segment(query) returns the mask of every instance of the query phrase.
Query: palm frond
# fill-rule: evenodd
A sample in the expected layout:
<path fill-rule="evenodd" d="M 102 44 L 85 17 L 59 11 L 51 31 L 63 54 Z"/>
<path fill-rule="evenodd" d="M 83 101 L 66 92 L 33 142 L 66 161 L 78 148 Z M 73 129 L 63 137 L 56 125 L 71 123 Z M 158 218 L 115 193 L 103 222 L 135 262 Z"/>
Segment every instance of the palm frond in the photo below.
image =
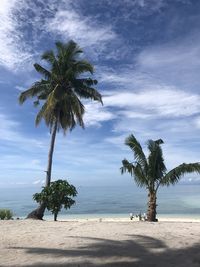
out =
<path fill-rule="evenodd" d="M 39 106 L 40 102 L 41 101 L 37 100 L 33 102 L 34 106 L 35 107 Z"/>
<path fill-rule="evenodd" d="M 84 106 L 75 94 L 74 93 L 71 97 L 70 101 L 72 104 L 72 113 L 76 118 L 78 124 L 83 128 L 84 128 L 83 116 L 85 112 L 85 108 Z M 71 130 L 74 128 L 69 129 Z"/>
<path fill-rule="evenodd" d="M 76 60 L 76 56 L 81 53 L 83 52 L 74 41 L 70 40 L 67 44 L 64 44 L 60 42 L 56 42 L 56 46 L 58 54 L 57 53 L 58 60 L 62 65 L 63 63 L 66 67 L 70 67 L 70 64 L 75 62 Z"/>
<path fill-rule="evenodd" d="M 70 40 L 65 46 L 65 57 L 72 58 L 74 58 L 75 60 L 76 55 L 84 52 L 82 50 L 77 44 L 77 43 L 72 40 Z"/>
<path fill-rule="evenodd" d="M 35 123 L 37 127 L 43 118 L 44 120 L 45 118 L 45 114 L 47 107 L 47 103 L 44 103 L 37 115 L 36 118 Z"/>
<path fill-rule="evenodd" d="M 99 102 L 103 105 L 102 97 L 100 93 L 94 88 L 82 85 L 82 87 L 80 83 L 80 88 L 79 86 L 75 86 L 74 89 L 77 94 L 80 98 L 89 99 L 91 99 Z"/>
<path fill-rule="evenodd" d="M 125 140 L 125 144 L 130 147 L 131 150 L 133 151 L 135 160 L 143 167 L 145 173 L 147 169 L 147 161 L 144 153 L 140 144 L 134 136 L 132 133 L 131 135 L 126 138 Z"/>
<path fill-rule="evenodd" d="M 73 64 L 73 71 L 77 74 L 81 74 L 86 72 L 90 72 L 92 75 L 94 71 L 94 68 L 88 61 L 84 60 L 80 60 L 74 63 L 76 64 Z"/>
<path fill-rule="evenodd" d="M 160 138 L 159 140 L 154 141 L 152 140 L 148 140 L 148 148 L 150 152 L 148 158 L 148 175 L 149 179 L 153 182 L 160 179 L 165 174 L 166 168 L 163 157 L 162 150 L 160 146 L 163 142 Z"/>
<path fill-rule="evenodd" d="M 61 43 L 63 42 L 58 41 L 54 44 L 56 44 L 56 49 L 57 47 L 58 54 L 63 55 L 65 54 L 66 50 L 70 52 L 68 53 L 74 52 L 79 53 L 83 53 L 82 49 L 80 49 L 78 45 L 72 40 L 70 40 L 67 44 Z"/>
<path fill-rule="evenodd" d="M 200 174 L 200 163 L 198 162 L 196 163 L 190 163 L 188 164 L 184 163 L 178 166 L 170 171 L 161 179 L 160 184 L 161 185 L 165 185 L 169 186 L 171 184 L 176 184 L 180 179 L 182 177 L 187 174 L 191 173 L 195 173 Z"/>
<path fill-rule="evenodd" d="M 40 94 L 47 90 L 49 87 L 49 83 L 45 82 L 42 80 L 40 81 L 35 83 L 28 89 L 20 94 L 19 99 L 19 103 L 22 104 L 29 98 L 31 98 L 35 97 Z"/>
<path fill-rule="evenodd" d="M 98 81 L 86 77 L 83 73 L 89 74 L 86 72 L 93 73 L 93 66 L 88 61 L 77 58 L 84 51 L 73 41 L 66 43 L 56 42 L 57 54 L 52 50 L 45 52 L 41 58 L 49 63 L 49 68 L 44 67 L 39 64 L 34 64 L 35 70 L 44 76 L 44 80 L 37 82 L 30 88 L 20 95 L 19 100 L 21 104 L 28 98 L 36 97 L 35 104 L 44 103 L 36 118 L 36 125 L 38 125 L 43 118 L 48 127 L 51 127 L 56 119 L 58 119 L 58 127 L 63 129 L 64 133 L 68 129 L 72 130 L 77 124 L 84 128 L 83 116 L 85 111 L 84 106 L 80 100 L 81 98 L 95 100 L 102 103 L 102 95 L 94 88 Z M 79 75 L 84 77 L 80 79 Z"/>
<path fill-rule="evenodd" d="M 164 144 L 164 141 L 161 139 L 157 139 L 159 140 L 155 140 L 154 142 L 159 145 Z"/>
<path fill-rule="evenodd" d="M 127 172 L 131 174 L 132 177 L 134 173 L 134 170 L 135 166 L 126 159 L 124 159 L 123 161 L 122 159 L 122 164 L 123 166 L 119 169 L 121 170 L 121 174 L 123 174 Z"/>
<path fill-rule="evenodd" d="M 47 61 L 48 62 L 52 65 L 54 64 L 56 60 L 57 60 L 53 51 L 54 50 L 49 50 L 45 52 L 44 52 L 41 57 L 42 59 Z"/>
<path fill-rule="evenodd" d="M 46 51 L 45 54 L 44 52 L 41 58 L 46 61 L 50 64 L 52 70 L 50 71 L 55 72 L 58 74 L 60 71 L 58 61 L 53 51 L 52 50 L 48 50 L 50 51 Z"/>
<path fill-rule="evenodd" d="M 126 172 L 131 174 L 132 178 L 133 176 L 136 183 L 139 187 L 148 186 L 148 181 L 143 171 L 143 170 L 142 166 L 138 163 L 137 162 L 134 166 L 132 162 L 131 164 L 127 159 L 125 159 L 122 161 L 122 165 L 123 165 L 120 169 L 122 174 L 126 173 Z"/>
<path fill-rule="evenodd" d="M 138 163 L 137 163 L 134 169 L 134 179 L 136 183 L 139 187 L 149 187 L 149 182 L 146 175 L 144 174 L 142 166 Z"/>
<path fill-rule="evenodd" d="M 87 86 L 97 85 L 98 83 L 98 81 L 94 79 L 88 78 L 78 78 L 80 79 L 77 78 L 76 80 L 78 84 L 84 85 Z"/>
<path fill-rule="evenodd" d="M 62 54 L 65 50 L 65 44 L 64 46 L 63 42 L 57 41 L 55 43 L 58 53 L 58 54 Z"/>
<path fill-rule="evenodd" d="M 46 69 L 40 65 L 36 63 L 35 62 L 34 67 L 38 73 L 39 73 L 45 76 L 45 78 L 50 79 L 51 77 L 51 73 Z"/>

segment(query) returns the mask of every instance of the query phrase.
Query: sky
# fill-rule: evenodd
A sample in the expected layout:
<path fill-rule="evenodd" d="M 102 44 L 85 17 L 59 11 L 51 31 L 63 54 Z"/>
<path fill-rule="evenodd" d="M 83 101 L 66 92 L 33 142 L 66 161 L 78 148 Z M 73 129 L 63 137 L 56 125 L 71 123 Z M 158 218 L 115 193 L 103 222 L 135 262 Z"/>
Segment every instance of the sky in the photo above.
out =
<path fill-rule="evenodd" d="M 132 133 L 141 143 L 146 153 L 146 140 L 163 138 L 163 152 L 167 167 L 170 169 L 184 162 L 198 162 L 200 158 L 200 97 L 199 93 L 200 77 L 200 1 L 192 0 L 103 0 L 99 1 L 79 0 L 0 0 L 0 7 L 0 170 L 0 187 L 41 185 L 44 180 L 50 139 L 49 129 L 42 123 L 36 128 L 34 121 L 38 110 L 34 108 L 31 100 L 20 106 L 18 102 L 18 97 L 21 92 L 29 88 L 33 83 L 41 78 L 35 71 L 33 67 L 34 63 L 42 64 L 41 55 L 44 51 L 55 48 L 55 42 L 59 40 L 65 42 L 73 39 L 84 50 L 84 58 L 89 60 L 95 67 L 94 77 L 98 80 L 97 88 L 103 96 L 104 105 L 93 102 L 84 102 L 86 110 L 84 118 L 86 127 L 84 131 L 78 127 L 64 136 L 61 131 L 57 136 L 53 164 L 52 179 L 66 179 L 75 185 L 112 185 L 133 184 L 130 175 L 120 175 L 121 159 L 133 160 L 133 156 L 129 148 L 124 145 L 125 138 Z M 182 181 L 195 182 L 200 182 L 200 176 L 191 175 L 185 177 Z"/>

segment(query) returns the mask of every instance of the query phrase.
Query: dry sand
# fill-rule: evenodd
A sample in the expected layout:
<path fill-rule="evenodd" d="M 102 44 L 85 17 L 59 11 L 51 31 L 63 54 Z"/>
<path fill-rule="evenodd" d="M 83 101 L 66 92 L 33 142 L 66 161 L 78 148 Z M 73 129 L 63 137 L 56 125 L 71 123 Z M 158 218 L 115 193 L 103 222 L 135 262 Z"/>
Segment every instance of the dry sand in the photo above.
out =
<path fill-rule="evenodd" d="M 117 220 L 89 220 L 67 221 L 58 222 L 25 220 L 16 221 L 0 221 L 0 266 L 11 266 L 15 267 L 20 266 L 34 266 L 40 267 L 44 266 L 59 267 L 83 267 L 99 267 L 103 266 L 108 267 L 144 267 L 148 266 L 155 267 L 200 267 L 200 222 L 163 222 L 153 223 L 132 221 L 116 219 Z"/>

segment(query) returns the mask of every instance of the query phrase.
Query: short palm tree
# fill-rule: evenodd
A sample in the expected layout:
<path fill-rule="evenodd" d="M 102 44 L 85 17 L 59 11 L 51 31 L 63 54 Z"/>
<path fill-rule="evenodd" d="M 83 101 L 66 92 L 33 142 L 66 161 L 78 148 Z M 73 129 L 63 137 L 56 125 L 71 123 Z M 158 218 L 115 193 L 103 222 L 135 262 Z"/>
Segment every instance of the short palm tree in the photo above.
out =
<path fill-rule="evenodd" d="M 132 134 L 126 138 L 125 143 L 132 151 L 134 155 L 134 162 L 129 162 L 126 158 L 122 162 L 123 166 L 121 168 L 121 172 L 122 174 L 126 172 L 130 173 L 132 177 L 133 176 L 136 183 L 139 187 L 145 187 L 148 191 L 148 195 L 149 199 L 148 203 L 147 220 L 150 221 L 157 221 L 156 216 L 156 210 L 157 205 L 156 203 L 158 187 L 162 186 L 168 186 L 171 184 L 176 184 L 182 176 L 186 174 L 195 172 L 199 174 L 200 172 L 200 163 L 190 163 L 188 164 L 184 163 L 176 167 L 168 172 L 164 163 L 163 155 L 161 145 L 164 142 L 160 139 L 155 141 L 151 140 L 148 140 L 147 145 L 149 153 L 147 158 L 144 153 L 140 144 Z"/>
<path fill-rule="evenodd" d="M 48 162 L 46 174 L 46 186 L 50 185 L 51 178 L 52 162 L 56 134 L 61 128 L 65 134 L 67 130 L 72 130 L 77 124 L 84 128 L 83 116 L 85 111 L 84 104 L 79 100 L 82 98 L 95 100 L 102 103 L 102 99 L 101 95 L 93 86 L 97 84 L 97 81 L 85 76 L 88 73 L 93 74 L 93 66 L 86 60 L 81 59 L 80 56 L 83 52 L 74 41 L 69 41 L 66 45 L 60 42 L 56 42 L 56 54 L 52 50 L 44 53 L 41 58 L 46 61 L 46 65 L 48 68 L 42 66 L 36 63 L 34 66 L 36 71 L 44 77 L 35 83 L 27 90 L 20 94 L 19 99 L 20 104 L 22 104 L 29 98 L 35 98 L 34 104 L 35 106 L 42 105 L 36 117 L 36 126 L 40 123 L 43 118 L 51 133 L 51 140 L 48 158 Z M 42 204 L 40 207 L 29 214 L 28 217 L 42 219 L 45 208 Z"/>

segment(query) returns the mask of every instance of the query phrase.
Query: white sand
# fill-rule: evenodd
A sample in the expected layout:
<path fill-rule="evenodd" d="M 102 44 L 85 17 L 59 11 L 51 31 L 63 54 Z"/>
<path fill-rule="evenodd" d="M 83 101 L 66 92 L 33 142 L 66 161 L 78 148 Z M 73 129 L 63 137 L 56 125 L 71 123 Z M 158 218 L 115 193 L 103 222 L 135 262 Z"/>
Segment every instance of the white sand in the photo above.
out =
<path fill-rule="evenodd" d="M 43 266 L 60 267 L 92 267 L 110 266 L 115 267 L 158 267 L 200 267 L 200 222 L 166 222 L 150 223 L 146 222 L 130 221 L 123 219 L 111 219 L 107 218 L 99 222 L 99 219 L 62 221 L 63 222 L 25 220 L 17 221 L 0 221 L 0 266 L 11 266 L 15 267 L 20 266 L 35 266 L 39 267 Z"/>

